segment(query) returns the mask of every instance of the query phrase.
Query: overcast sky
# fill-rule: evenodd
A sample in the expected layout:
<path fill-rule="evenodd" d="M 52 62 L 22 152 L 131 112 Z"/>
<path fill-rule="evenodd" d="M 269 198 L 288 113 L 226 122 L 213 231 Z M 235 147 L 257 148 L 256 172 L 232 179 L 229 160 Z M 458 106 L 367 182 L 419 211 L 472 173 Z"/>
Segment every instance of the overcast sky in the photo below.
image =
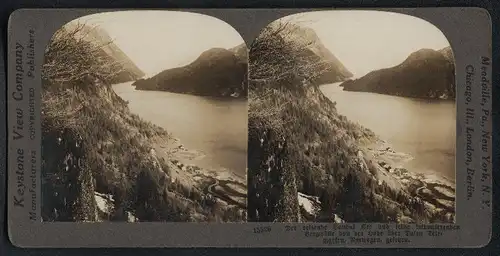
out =
<path fill-rule="evenodd" d="M 94 24 L 106 30 L 113 39 L 115 44 L 119 47 L 149 76 L 153 75 L 166 69 L 188 64 L 194 60 L 204 51 L 214 47 L 231 48 L 244 42 L 239 33 L 223 21 L 204 15 L 184 12 L 164 11 L 118 11 L 85 16 L 79 19 L 90 24 Z"/>
<path fill-rule="evenodd" d="M 291 19 L 300 21 L 300 24 L 308 26 L 314 29 L 325 46 L 357 77 L 362 76 L 373 70 L 394 66 L 405 60 L 408 55 L 417 50 L 427 48 L 438 50 L 450 45 L 443 33 L 436 27 L 427 21 L 411 16 L 395 13 L 375 11 L 324 11 L 297 15 Z"/>

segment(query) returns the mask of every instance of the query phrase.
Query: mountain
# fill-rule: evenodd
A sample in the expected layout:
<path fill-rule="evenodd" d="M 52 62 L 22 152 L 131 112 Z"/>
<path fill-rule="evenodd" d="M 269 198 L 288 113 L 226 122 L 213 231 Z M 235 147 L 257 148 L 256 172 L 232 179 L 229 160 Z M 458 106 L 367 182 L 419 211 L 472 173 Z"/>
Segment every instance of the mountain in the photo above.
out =
<path fill-rule="evenodd" d="M 121 74 L 110 68 L 115 62 L 114 55 L 105 53 L 93 40 L 79 40 L 74 31 L 81 32 L 80 28 L 66 27 L 56 32 L 45 53 L 45 62 L 42 68 L 42 91 L 41 104 L 42 122 L 41 126 L 42 140 L 42 217 L 44 222 L 57 221 L 84 222 L 115 221 L 128 222 L 174 221 L 187 222 L 224 221 L 241 221 L 243 217 L 241 208 L 226 204 L 221 205 L 220 201 L 210 194 L 207 188 L 216 178 L 206 176 L 193 177 L 208 172 L 175 159 L 174 146 L 185 157 L 191 155 L 169 135 L 164 129 L 144 120 L 130 111 L 128 103 L 118 96 L 112 88 L 112 84 L 121 79 Z"/>
<path fill-rule="evenodd" d="M 326 48 L 316 33 L 312 28 L 294 25 L 290 25 L 289 30 L 294 31 L 286 37 L 286 40 L 290 40 L 296 43 L 305 46 L 301 49 L 305 52 L 301 53 L 308 58 L 310 58 L 312 62 L 316 62 L 321 64 L 322 74 L 315 78 L 312 82 L 316 84 L 327 84 L 342 81 L 353 76 L 353 75 L 331 51 Z"/>
<path fill-rule="evenodd" d="M 454 64 L 454 57 L 453 52 L 450 46 L 440 49 L 439 52 L 452 64 Z"/>
<path fill-rule="evenodd" d="M 229 49 L 227 49 L 235 54 L 235 55 L 241 63 L 245 63 L 245 65 L 248 61 L 248 48 L 247 48 L 245 43 L 243 43 L 239 45 Z"/>
<path fill-rule="evenodd" d="M 455 72 L 453 55 L 450 47 L 446 47 L 438 51 L 430 49 L 422 49 L 410 54 L 405 61 L 394 67 L 373 71 L 358 79 L 346 81 L 340 85 L 347 91 L 353 91 L 370 92 L 400 96 L 418 98 L 428 98 L 455 99 Z"/>
<path fill-rule="evenodd" d="M 166 70 L 148 79 L 137 80 L 133 85 L 139 90 L 157 90 L 197 95 L 202 96 L 229 97 L 246 97 L 247 89 L 246 83 L 247 69 L 247 49 L 244 43 L 231 49 L 215 48 L 210 49 L 204 52 L 193 62 L 185 66 Z"/>
<path fill-rule="evenodd" d="M 75 24 L 71 23 L 64 27 L 68 29 L 74 29 L 79 26 L 82 28 L 78 31 L 77 36 L 87 41 L 99 46 L 99 51 L 108 56 L 114 59 L 117 67 L 120 71 L 116 75 L 114 79 L 113 83 L 121 83 L 136 80 L 144 76 L 145 75 L 143 71 L 116 45 L 110 35 L 103 29 L 99 27 L 94 27 L 89 25 Z"/>
<path fill-rule="evenodd" d="M 317 84 L 304 82 L 308 80 L 308 75 L 315 74 L 320 60 L 304 53 L 310 52 L 309 44 L 303 44 L 301 40 L 307 40 L 309 35 L 295 32 L 293 26 L 280 24 L 265 28 L 254 42 L 250 50 L 249 102 L 248 173 L 248 221 L 261 222 L 391 222 L 407 223 L 454 222 L 454 186 L 442 180 L 423 176 L 401 167 L 403 162 L 412 159 L 409 155 L 394 151 L 389 144 L 381 140 L 370 130 L 348 119 L 337 111 L 336 104 L 323 95 Z M 331 77 L 339 78 L 346 76 L 343 66 L 330 64 Z M 304 34 L 307 39 L 300 39 Z"/>
<path fill-rule="evenodd" d="M 316 84 L 325 84 L 337 82 L 353 76 L 353 75 L 341 62 L 332 52 L 325 47 L 313 29 L 305 27 L 298 27 L 304 33 L 304 37 L 310 42 L 308 49 L 314 54 L 320 58 L 326 65 L 326 69 L 322 75 L 316 79 Z"/>

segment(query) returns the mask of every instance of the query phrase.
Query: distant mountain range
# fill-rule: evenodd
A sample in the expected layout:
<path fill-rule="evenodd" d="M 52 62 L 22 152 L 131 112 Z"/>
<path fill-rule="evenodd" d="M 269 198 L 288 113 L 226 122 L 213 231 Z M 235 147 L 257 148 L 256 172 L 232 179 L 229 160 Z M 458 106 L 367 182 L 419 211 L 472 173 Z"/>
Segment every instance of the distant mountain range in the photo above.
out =
<path fill-rule="evenodd" d="M 453 53 L 450 46 L 437 51 L 430 49 L 422 49 L 410 54 L 407 59 L 397 66 L 373 71 L 358 79 L 353 80 L 349 80 L 341 84 L 346 91 L 355 91 L 370 92 L 407 97 L 422 98 L 430 98 L 455 99 L 455 73 Z"/>
<path fill-rule="evenodd" d="M 244 43 L 231 49 L 217 48 L 212 48 L 204 52 L 193 62 L 185 66 L 165 70 L 150 78 L 138 80 L 132 84 L 139 90 L 152 90 L 165 91 L 203 96 L 226 97 L 246 97 L 247 91 L 247 57 L 248 51 Z"/>

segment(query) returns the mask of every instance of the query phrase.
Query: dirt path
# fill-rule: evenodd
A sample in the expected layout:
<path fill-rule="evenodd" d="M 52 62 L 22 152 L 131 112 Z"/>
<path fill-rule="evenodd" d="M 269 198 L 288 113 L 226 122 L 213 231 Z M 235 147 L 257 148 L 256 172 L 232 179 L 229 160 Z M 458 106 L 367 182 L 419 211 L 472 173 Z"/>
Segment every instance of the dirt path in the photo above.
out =
<path fill-rule="evenodd" d="M 235 205 L 241 208 L 246 209 L 247 205 L 232 198 L 235 197 L 245 197 L 246 199 L 246 195 L 237 192 L 232 190 L 228 187 L 221 183 L 222 182 L 218 180 L 219 179 L 211 178 L 214 182 L 208 186 L 207 185 L 206 192 L 208 193 L 215 197 L 216 197 L 228 203 L 229 204 Z M 221 187 L 226 193 L 222 194 L 216 191 L 217 186 Z M 223 182 L 222 183 L 226 183 L 230 181 L 222 181 Z"/>
<path fill-rule="evenodd" d="M 207 191 L 208 189 L 208 193 L 210 193 L 215 196 L 217 196 L 217 194 L 214 189 L 214 187 L 219 185 L 219 180 L 215 179 L 214 180 L 215 182 L 208 186 Z"/>

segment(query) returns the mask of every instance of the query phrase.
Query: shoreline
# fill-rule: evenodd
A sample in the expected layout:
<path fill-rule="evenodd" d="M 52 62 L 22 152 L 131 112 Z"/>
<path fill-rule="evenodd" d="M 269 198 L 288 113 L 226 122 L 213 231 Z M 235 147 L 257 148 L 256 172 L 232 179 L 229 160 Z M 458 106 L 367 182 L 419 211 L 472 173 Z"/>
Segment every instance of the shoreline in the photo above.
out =
<path fill-rule="evenodd" d="M 149 144 L 148 148 L 150 156 L 154 159 L 163 159 L 165 164 L 165 169 L 169 170 L 165 176 L 173 186 L 179 186 L 186 191 L 192 190 L 202 195 L 204 202 L 208 201 L 217 209 L 212 213 L 218 218 L 235 211 L 241 209 L 246 211 L 246 198 L 247 190 L 246 177 L 239 174 L 232 170 L 220 168 L 211 168 L 210 155 L 198 150 L 188 148 L 175 136 L 160 125 L 150 121 L 152 125 L 159 128 L 162 132 L 158 132 L 148 137 Z M 195 203 L 186 201 L 179 197 L 178 199 L 194 207 L 198 207 Z M 128 83 L 123 83 L 118 86 L 135 87 Z M 204 98 L 202 96 L 186 94 L 182 95 L 200 98 Z M 177 197 L 175 192 L 168 191 L 169 196 Z M 173 92 L 165 91 L 159 91 L 172 94 L 179 94 Z M 131 91 L 149 91 L 147 90 L 137 90 L 135 88 Z M 233 98 L 232 101 L 238 101 L 238 98 Z M 140 116 L 139 112 L 135 114 Z"/>
<path fill-rule="evenodd" d="M 385 96 L 395 97 L 409 100 L 414 101 L 424 101 L 429 103 L 448 102 L 456 102 L 453 100 L 448 99 L 428 98 L 423 98 L 411 97 L 396 95 L 375 92 L 365 91 L 352 91 L 340 90 L 343 92 L 365 93 L 378 95 Z M 439 178 L 447 180 L 443 182 L 449 182 L 453 183 L 456 179 L 456 172 L 455 168 L 451 174 L 448 169 L 442 173 L 437 172 L 430 167 L 426 169 L 421 168 L 421 171 L 413 171 L 417 174 L 422 174 L 426 176 L 431 176 L 433 175 L 442 176 Z M 327 91 L 322 91 L 321 87 L 326 88 L 331 87 L 342 88 L 341 84 L 345 82 L 345 81 L 341 82 L 321 85 L 320 87 L 321 92 L 332 102 L 336 102 L 334 99 L 329 97 Z M 393 144 L 388 142 L 384 139 L 380 138 L 378 134 L 374 135 L 379 141 L 375 142 L 381 144 L 385 144 L 393 150 L 397 147 L 397 143 Z M 364 127 L 373 132 L 370 127 L 367 127 L 358 122 L 354 121 L 354 122 L 363 127 Z M 398 148 L 397 152 L 405 152 L 410 155 L 413 154 Z M 349 116 L 343 114 L 339 112 L 339 114 L 344 116 L 349 119 Z M 415 167 L 409 167 L 407 168 L 415 169 Z M 454 166 L 456 164 L 453 162 Z M 453 157 L 454 159 L 457 157 Z"/>
<path fill-rule="evenodd" d="M 146 88 L 139 86 L 135 84 L 138 80 L 134 81 L 129 85 L 131 86 L 137 91 L 148 91 L 163 92 L 187 95 L 199 97 L 203 97 L 212 99 L 217 100 L 225 100 L 229 101 L 233 100 L 237 101 L 238 100 L 242 101 L 247 99 L 248 95 L 240 93 L 233 92 L 235 93 L 225 94 L 207 94 L 195 93 L 187 91 L 175 91 L 159 88 Z"/>
<path fill-rule="evenodd" d="M 342 81 L 344 82 L 331 83 L 327 84 L 323 84 L 319 86 L 320 90 L 322 89 L 320 88 L 336 87 L 341 89 L 340 91 L 344 92 L 361 93 L 368 93 L 372 94 L 390 96 L 394 97 L 403 98 L 416 101 L 440 102 L 448 102 L 457 104 L 456 103 L 456 98 L 451 97 L 451 98 L 434 97 L 422 96 L 408 96 L 402 95 L 392 94 L 381 92 L 372 91 L 354 90 L 345 90 L 343 85 L 342 84 L 347 81 Z"/>
<path fill-rule="evenodd" d="M 178 130 L 173 134 L 168 122 L 158 122 L 153 118 L 143 117 L 143 111 L 140 109 L 134 109 L 129 105 L 130 112 L 149 122 L 165 131 L 168 135 L 161 139 L 162 135 L 156 135 L 152 137 L 153 144 L 158 142 L 154 140 L 168 140 L 168 142 L 161 141 L 162 148 L 177 152 L 175 156 L 187 164 L 193 164 L 205 169 L 221 169 L 226 168 L 234 171 L 235 175 L 245 178 L 246 170 L 246 165 L 241 164 L 244 156 L 246 161 L 246 152 L 243 152 L 243 144 L 246 148 L 247 143 L 234 145 L 226 143 L 221 145 L 224 151 L 218 152 L 218 148 L 214 149 L 212 144 L 216 144 L 214 136 L 208 137 L 202 134 L 199 144 L 197 140 L 193 143 L 191 134 L 183 131 L 187 127 L 178 126 L 174 127 Z M 235 98 L 226 99 L 222 98 L 215 98 L 208 96 L 202 96 L 185 93 L 179 93 L 167 91 L 155 91 L 153 92 L 157 92 L 186 97 L 191 97 L 202 102 L 218 108 L 229 106 L 241 107 L 241 103 L 247 102 L 245 99 Z M 121 98 L 121 94 L 133 93 L 137 91 L 149 91 L 147 90 L 138 90 L 118 89 L 114 92 Z M 132 87 L 131 82 L 112 85 L 125 88 Z M 218 136 L 226 131 L 218 129 L 214 133 Z M 222 102 L 223 105 L 211 104 L 212 101 Z M 225 106 L 225 102 L 231 102 L 238 103 L 237 105 L 231 104 Z M 204 125 L 199 122 L 194 122 L 193 125 L 200 126 Z M 226 167 L 218 167 L 218 162 L 222 163 Z M 192 119 L 186 119 L 186 122 L 192 122 Z M 196 132 L 204 132 L 198 128 Z M 245 106 L 244 113 L 248 112 Z M 180 141 L 185 140 L 186 145 Z M 179 137 L 174 136 L 177 132 Z M 244 154 L 240 154 L 240 149 Z M 242 129 L 240 126 L 236 129 Z M 236 136 L 232 134 L 228 136 Z M 230 160 L 226 163 L 226 159 Z M 227 150 L 228 154 L 225 156 Z M 221 159 L 222 156 L 226 157 Z"/>
<path fill-rule="evenodd" d="M 377 138 L 374 142 L 361 146 L 358 155 L 360 162 L 366 166 L 368 161 L 371 165 L 376 167 L 376 174 L 365 169 L 381 186 L 383 182 L 396 191 L 405 191 L 409 197 L 411 202 L 423 203 L 427 211 L 432 212 L 438 212 L 444 215 L 448 222 L 454 222 L 455 218 L 456 200 L 456 182 L 448 179 L 448 178 L 437 173 L 431 174 L 426 174 L 417 172 L 404 167 L 405 163 L 414 160 L 414 157 L 406 153 L 398 152 L 393 149 L 391 144 L 383 140 Z"/>
<path fill-rule="evenodd" d="M 210 195 L 223 205 L 230 206 L 234 206 L 246 210 L 247 206 L 247 190 L 246 177 L 242 177 L 231 170 L 221 168 L 219 169 L 210 169 L 199 166 L 196 162 L 204 158 L 206 155 L 198 151 L 189 149 L 184 146 L 178 138 L 168 135 L 167 138 L 160 136 L 153 139 L 153 149 L 156 155 L 163 158 L 167 163 L 169 167 L 172 180 L 191 187 L 195 187 Z"/>

